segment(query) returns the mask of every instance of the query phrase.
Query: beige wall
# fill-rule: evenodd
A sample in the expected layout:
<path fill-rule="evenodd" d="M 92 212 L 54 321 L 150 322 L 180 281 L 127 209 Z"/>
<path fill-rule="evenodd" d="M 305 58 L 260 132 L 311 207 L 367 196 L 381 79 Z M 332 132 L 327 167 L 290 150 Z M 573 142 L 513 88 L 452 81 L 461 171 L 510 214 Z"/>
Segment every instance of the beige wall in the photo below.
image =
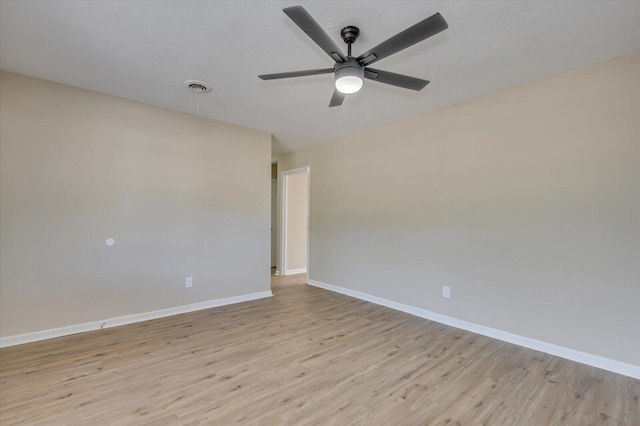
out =
<path fill-rule="evenodd" d="M 308 181 L 306 172 L 290 174 L 285 175 L 287 191 L 287 210 L 286 214 L 287 226 L 285 235 L 286 239 L 286 267 L 285 274 L 306 272 L 307 266 L 308 214 Z"/>
<path fill-rule="evenodd" d="M 621 58 L 504 91 L 409 120 L 368 130 L 278 159 L 282 170 L 311 165 L 310 279 L 355 290 L 515 334 L 640 366 L 640 55 Z M 442 299 L 442 285 L 451 286 L 452 299 Z"/>
<path fill-rule="evenodd" d="M 0 76 L 0 140 L 1 144 L 0 209 L 1 226 L 0 241 L 0 336 L 9 336 L 188 304 L 269 290 L 270 164 L 270 134 L 96 93 L 4 72 Z M 183 288 L 186 276 L 194 276 L 193 289 Z M 107 237 L 116 239 L 113 248 L 104 244 Z"/>

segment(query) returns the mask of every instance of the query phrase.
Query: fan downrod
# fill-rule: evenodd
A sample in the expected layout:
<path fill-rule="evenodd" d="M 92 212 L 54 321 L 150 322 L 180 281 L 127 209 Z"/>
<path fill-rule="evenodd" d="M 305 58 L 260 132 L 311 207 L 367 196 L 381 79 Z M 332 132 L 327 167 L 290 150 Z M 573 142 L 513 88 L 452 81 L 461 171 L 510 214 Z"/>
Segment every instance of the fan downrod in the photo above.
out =
<path fill-rule="evenodd" d="M 355 42 L 359 34 L 359 28 L 355 26 L 347 26 L 342 28 L 340 34 L 343 40 L 348 46 L 348 56 L 351 56 L 351 44 Z"/>

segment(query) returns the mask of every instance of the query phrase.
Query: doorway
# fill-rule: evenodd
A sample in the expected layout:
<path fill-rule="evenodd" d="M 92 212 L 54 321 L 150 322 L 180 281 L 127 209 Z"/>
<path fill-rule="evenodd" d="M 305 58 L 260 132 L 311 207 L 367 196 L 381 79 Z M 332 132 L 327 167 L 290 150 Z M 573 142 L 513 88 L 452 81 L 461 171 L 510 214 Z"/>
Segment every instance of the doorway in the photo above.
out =
<path fill-rule="evenodd" d="M 271 268 L 277 268 L 277 188 L 277 179 L 272 179 L 271 186 Z"/>
<path fill-rule="evenodd" d="M 282 183 L 281 224 L 282 229 L 280 242 L 281 246 L 279 270 L 283 276 L 302 273 L 308 273 L 309 243 L 309 208 L 310 168 L 306 166 L 301 168 L 285 171 L 280 174 L 280 179 Z"/>

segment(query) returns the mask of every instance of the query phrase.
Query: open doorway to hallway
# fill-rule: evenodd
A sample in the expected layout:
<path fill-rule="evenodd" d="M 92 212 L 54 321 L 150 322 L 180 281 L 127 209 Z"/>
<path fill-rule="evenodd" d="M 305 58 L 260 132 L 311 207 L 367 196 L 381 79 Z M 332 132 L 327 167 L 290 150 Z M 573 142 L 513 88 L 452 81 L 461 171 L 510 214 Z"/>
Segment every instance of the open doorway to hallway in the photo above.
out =
<path fill-rule="evenodd" d="M 280 172 L 281 190 L 281 210 L 280 255 L 278 272 L 282 275 L 290 275 L 308 272 L 309 217 L 309 193 L 310 173 L 309 166 L 301 168 Z"/>

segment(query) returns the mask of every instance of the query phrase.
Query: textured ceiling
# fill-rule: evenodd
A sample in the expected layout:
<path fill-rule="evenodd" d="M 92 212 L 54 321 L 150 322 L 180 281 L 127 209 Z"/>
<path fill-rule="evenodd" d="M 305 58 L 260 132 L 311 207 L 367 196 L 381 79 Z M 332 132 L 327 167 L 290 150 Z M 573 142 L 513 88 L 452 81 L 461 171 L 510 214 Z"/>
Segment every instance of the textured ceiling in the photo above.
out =
<path fill-rule="evenodd" d="M 545 2 L 421 1 L 96 1 L 1 1 L 0 6 L 0 67 L 5 70 L 271 132 L 274 136 L 273 155 L 279 154 L 442 107 L 550 75 L 640 51 L 640 1 Z M 432 81 L 422 92 L 415 92 L 367 81 L 362 91 L 347 97 L 342 107 L 327 108 L 334 87 L 331 74 L 276 81 L 259 81 L 257 74 L 330 67 L 334 64 L 282 11 L 284 7 L 301 3 L 339 45 L 344 46 L 338 32 L 346 25 L 357 25 L 362 33 L 352 49 L 355 56 L 437 11 L 450 23 L 447 31 L 375 64 L 376 68 L 411 75 Z M 211 83 L 213 93 L 195 96 L 182 85 L 189 78 Z M 196 100 L 199 96 L 199 109 L 196 113 Z"/>

